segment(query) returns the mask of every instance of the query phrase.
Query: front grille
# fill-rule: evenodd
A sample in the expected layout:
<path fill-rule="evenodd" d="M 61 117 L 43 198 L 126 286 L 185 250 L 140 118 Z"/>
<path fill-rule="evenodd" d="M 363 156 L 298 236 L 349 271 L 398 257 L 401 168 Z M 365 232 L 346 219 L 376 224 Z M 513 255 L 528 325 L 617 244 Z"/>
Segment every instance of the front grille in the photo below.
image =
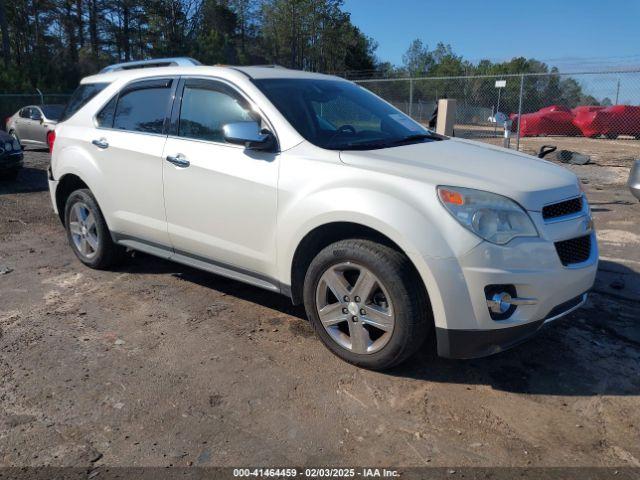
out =
<path fill-rule="evenodd" d="M 591 238 L 589 234 L 585 236 L 576 238 L 555 243 L 556 250 L 563 265 L 566 266 L 583 262 L 589 259 L 591 251 Z"/>
<path fill-rule="evenodd" d="M 582 197 L 575 198 L 543 207 L 542 212 L 543 219 L 547 220 L 564 216 L 580 212 L 583 208 Z"/>

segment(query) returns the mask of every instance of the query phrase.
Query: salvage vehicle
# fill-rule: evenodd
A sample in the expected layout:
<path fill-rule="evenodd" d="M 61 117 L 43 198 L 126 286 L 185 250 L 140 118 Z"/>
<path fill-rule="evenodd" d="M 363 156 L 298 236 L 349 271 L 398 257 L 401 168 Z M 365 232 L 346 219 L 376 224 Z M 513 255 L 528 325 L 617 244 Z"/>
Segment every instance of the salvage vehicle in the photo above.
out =
<path fill-rule="evenodd" d="M 48 177 L 53 206 L 64 225 L 71 248 L 80 261 L 91 268 L 106 269 L 122 258 L 124 249 L 138 250 L 289 296 L 295 304 L 303 303 L 316 333 L 329 350 L 346 361 L 371 369 L 386 369 L 409 359 L 416 351 L 434 345 L 441 357 L 474 358 L 499 352 L 530 337 L 544 325 L 582 306 L 597 274 L 598 250 L 588 203 L 577 178 L 570 170 L 519 152 L 439 135 L 429 130 L 366 89 L 338 77 L 274 67 L 201 66 L 189 59 L 171 59 L 117 65 L 83 80 L 67 106 L 66 119 L 58 124 Z"/>
<path fill-rule="evenodd" d="M 23 151 L 21 146 L 18 141 L 3 131 L 0 131 L 0 180 L 15 180 L 18 175 L 20 170 L 23 166 Z"/>
<path fill-rule="evenodd" d="M 33 105 L 24 107 L 6 120 L 6 131 L 23 145 L 27 146 L 44 147 L 48 147 L 51 143 L 55 127 L 62 115 L 64 110 L 64 105 Z"/>

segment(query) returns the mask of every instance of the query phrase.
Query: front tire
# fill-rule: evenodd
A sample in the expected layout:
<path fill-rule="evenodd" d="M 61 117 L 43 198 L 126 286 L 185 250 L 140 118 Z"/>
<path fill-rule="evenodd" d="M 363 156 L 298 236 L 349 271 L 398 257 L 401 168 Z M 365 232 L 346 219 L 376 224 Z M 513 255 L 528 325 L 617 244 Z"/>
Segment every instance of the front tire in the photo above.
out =
<path fill-rule="evenodd" d="M 65 208 L 65 226 L 69 243 L 74 253 L 81 262 L 94 269 L 106 269 L 117 264 L 123 257 L 124 249 L 113 242 L 111 235 L 100 209 L 89 189 L 80 189 L 71 193 L 67 200 Z"/>
<path fill-rule="evenodd" d="M 306 274 L 304 285 L 304 302 L 307 314 L 318 336 L 331 352 L 350 363 L 373 370 L 384 370 L 404 362 L 422 346 L 433 325 L 430 307 L 421 279 L 406 256 L 390 247 L 367 240 L 352 239 L 336 242 L 323 249 L 312 261 Z"/>

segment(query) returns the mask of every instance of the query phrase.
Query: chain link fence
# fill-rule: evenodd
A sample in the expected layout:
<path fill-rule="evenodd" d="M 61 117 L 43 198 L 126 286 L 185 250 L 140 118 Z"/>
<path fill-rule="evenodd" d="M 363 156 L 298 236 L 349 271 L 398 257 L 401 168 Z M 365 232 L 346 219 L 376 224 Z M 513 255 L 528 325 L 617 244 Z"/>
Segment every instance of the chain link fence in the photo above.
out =
<path fill-rule="evenodd" d="M 510 148 L 519 148 L 521 139 L 533 137 L 585 137 L 596 139 L 640 140 L 640 70 L 607 72 L 491 75 L 456 77 L 439 77 L 368 79 L 355 81 L 388 101 L 423 124 L 428 125 L 432 117 L 438 100 L 444 98 L 455 99 L 457 104 L 454 136 L 502 143 L 506 128 L 510 137 Z"/>
<path fill-rule="evenodd" d="M 53 104 L 66 105 L 67 102 L 71 95 L 71 94 L 40 94 L 36 92 L 31 94 L 0 94 L 0 123 L 4 131 L 5 127 L 6 119 L 14 114 L 23 107 L 33 105 Z"/>
<path fill-rule="evenodd" d="M 428 125 L 432 119 L 438 99 L 456 99 L 455 136 L 481 140 L 502 144 L 506 129 L 511 137 L 510 146 L 518 149 L 523 139 L 552 137 L 556 140 L 563 138 L 619 139 L 633 142 L 640 148 L 640 70 L 602 72 L 490 75 L 455 77 L 427 77 L 354 80 L 388 101 L 421 123 Z M 49 104 L 66 104 L 71 94 L 0 94 L 0 121 L 3 127 L 5 120 L 26 105 Z"/>

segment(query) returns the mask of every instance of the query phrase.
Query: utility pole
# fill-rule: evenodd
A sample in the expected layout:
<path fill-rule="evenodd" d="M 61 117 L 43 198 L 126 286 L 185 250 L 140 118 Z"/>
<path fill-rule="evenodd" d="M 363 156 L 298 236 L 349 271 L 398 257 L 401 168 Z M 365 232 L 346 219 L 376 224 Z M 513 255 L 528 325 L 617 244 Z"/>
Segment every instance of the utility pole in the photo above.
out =
<path fill-rule="evenodd" d="M 620 86 L 620 80 L 618 77 L 617 84 L 616 94 L 615 101 L 615 105 L 618 105 L 619 98 Z"/>

